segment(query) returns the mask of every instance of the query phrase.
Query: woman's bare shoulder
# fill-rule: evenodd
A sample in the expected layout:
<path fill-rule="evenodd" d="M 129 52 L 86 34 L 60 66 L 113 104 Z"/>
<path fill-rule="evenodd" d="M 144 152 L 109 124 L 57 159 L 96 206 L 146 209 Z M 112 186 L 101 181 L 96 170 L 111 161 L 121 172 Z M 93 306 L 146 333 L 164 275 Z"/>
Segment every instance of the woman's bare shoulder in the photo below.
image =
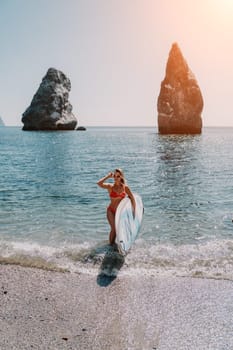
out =
<path fill-rule="evenodd" d="M 132 193 L 129 186 L 127 185 L 125 185 L 125 191 L 128 195 L 132 195 Z"/>
<path fill-rule="evenodd" d="M 126 185 L 124 186 L 125 190 L 126 191 L 130 191 L 130 189 L 128 185 Z"/>

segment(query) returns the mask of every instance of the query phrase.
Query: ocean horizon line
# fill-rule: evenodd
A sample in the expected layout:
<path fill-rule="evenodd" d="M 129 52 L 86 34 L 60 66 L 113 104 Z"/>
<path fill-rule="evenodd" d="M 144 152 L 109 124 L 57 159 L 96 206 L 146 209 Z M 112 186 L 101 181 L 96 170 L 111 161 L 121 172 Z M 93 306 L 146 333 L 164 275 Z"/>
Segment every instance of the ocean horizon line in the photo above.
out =
<path fill-rule="evenodd" d="M 78 126 L 84 126 L 87 128 L 153 128 L 158 129 L 158 126 L 156 125 L 85 125 L 83 124 Z M 205 125 L 207 126 L 203 126 L 202 129 L 215 128 L 233 128 L 233 125 Z M 22 125 L 9 125 L 5 124 L 2 128 L 8 127 L 17 128 L 21 128 L 24 126 Z M 78 131 L 75 129 L 73 130 L 68 130 L 71 131 Z M 42 129 L 41 131 L 43 131 Z"/>

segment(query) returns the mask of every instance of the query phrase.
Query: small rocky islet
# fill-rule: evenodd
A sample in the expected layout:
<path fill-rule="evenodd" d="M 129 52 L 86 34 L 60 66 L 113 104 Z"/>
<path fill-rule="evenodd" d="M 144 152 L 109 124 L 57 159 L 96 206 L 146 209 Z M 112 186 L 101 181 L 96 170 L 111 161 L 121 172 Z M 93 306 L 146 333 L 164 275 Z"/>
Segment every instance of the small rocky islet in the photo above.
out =
<path fill-rule="evenodd" d="M 77 119 L 72 112 L 72 106 L 68 100 L 71 87 L 71 83 L 64 73 L 54 68 L 49 68 L 32 100 L 30 105 L 23 114 L 22 121 L 23 125 L 23 130 L 27 130 L 31 131 L 34 130 L 38 131 L 43 130 L 75 130 L 77 123 Z"/>

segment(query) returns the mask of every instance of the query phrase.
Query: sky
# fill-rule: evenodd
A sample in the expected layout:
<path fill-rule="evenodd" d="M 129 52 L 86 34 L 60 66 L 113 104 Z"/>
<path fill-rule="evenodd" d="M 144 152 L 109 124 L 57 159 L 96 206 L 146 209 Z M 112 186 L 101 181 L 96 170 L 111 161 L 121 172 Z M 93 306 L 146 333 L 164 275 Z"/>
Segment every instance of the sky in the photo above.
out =
<path fill-rule="evenodd" d="M 53 67 L 62 71 L 71 81 L 71 90 L 69 98 L 79 125 L 88 126 L 157 126 L 157 101 L 161 82 L 164 78 L 167 60 L 172 44 L 177 42 L 190 68 L 198 81 L 204 100 L 204 106 L 202 117 L 204 126 L 233 126 L 232 98 L 233 92 L 233 0 L 0 0 L 0 115 L 6 125 L 22 125 L 21 120 L 22 114 L 30 104 L 32 99 L 48 69 Z"/>

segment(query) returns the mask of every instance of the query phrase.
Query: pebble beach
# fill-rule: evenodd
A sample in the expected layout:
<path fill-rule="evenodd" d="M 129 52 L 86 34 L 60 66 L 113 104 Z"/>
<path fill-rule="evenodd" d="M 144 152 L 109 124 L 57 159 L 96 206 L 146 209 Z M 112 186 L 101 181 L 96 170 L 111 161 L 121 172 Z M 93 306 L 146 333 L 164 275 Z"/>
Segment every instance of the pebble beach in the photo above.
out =
<path fill-rule="evenodd" d="M 132 276 L 121 274 L 114 278 L 99 274 L 65 273 L 8 265 L 0 265 L 0 350 L 52 349 L 93 350 L 103 349 L 126 350 L 195 350 L 224 350 L 233 349 L 233 281 L 208 279 L 146 276 Z"/>

